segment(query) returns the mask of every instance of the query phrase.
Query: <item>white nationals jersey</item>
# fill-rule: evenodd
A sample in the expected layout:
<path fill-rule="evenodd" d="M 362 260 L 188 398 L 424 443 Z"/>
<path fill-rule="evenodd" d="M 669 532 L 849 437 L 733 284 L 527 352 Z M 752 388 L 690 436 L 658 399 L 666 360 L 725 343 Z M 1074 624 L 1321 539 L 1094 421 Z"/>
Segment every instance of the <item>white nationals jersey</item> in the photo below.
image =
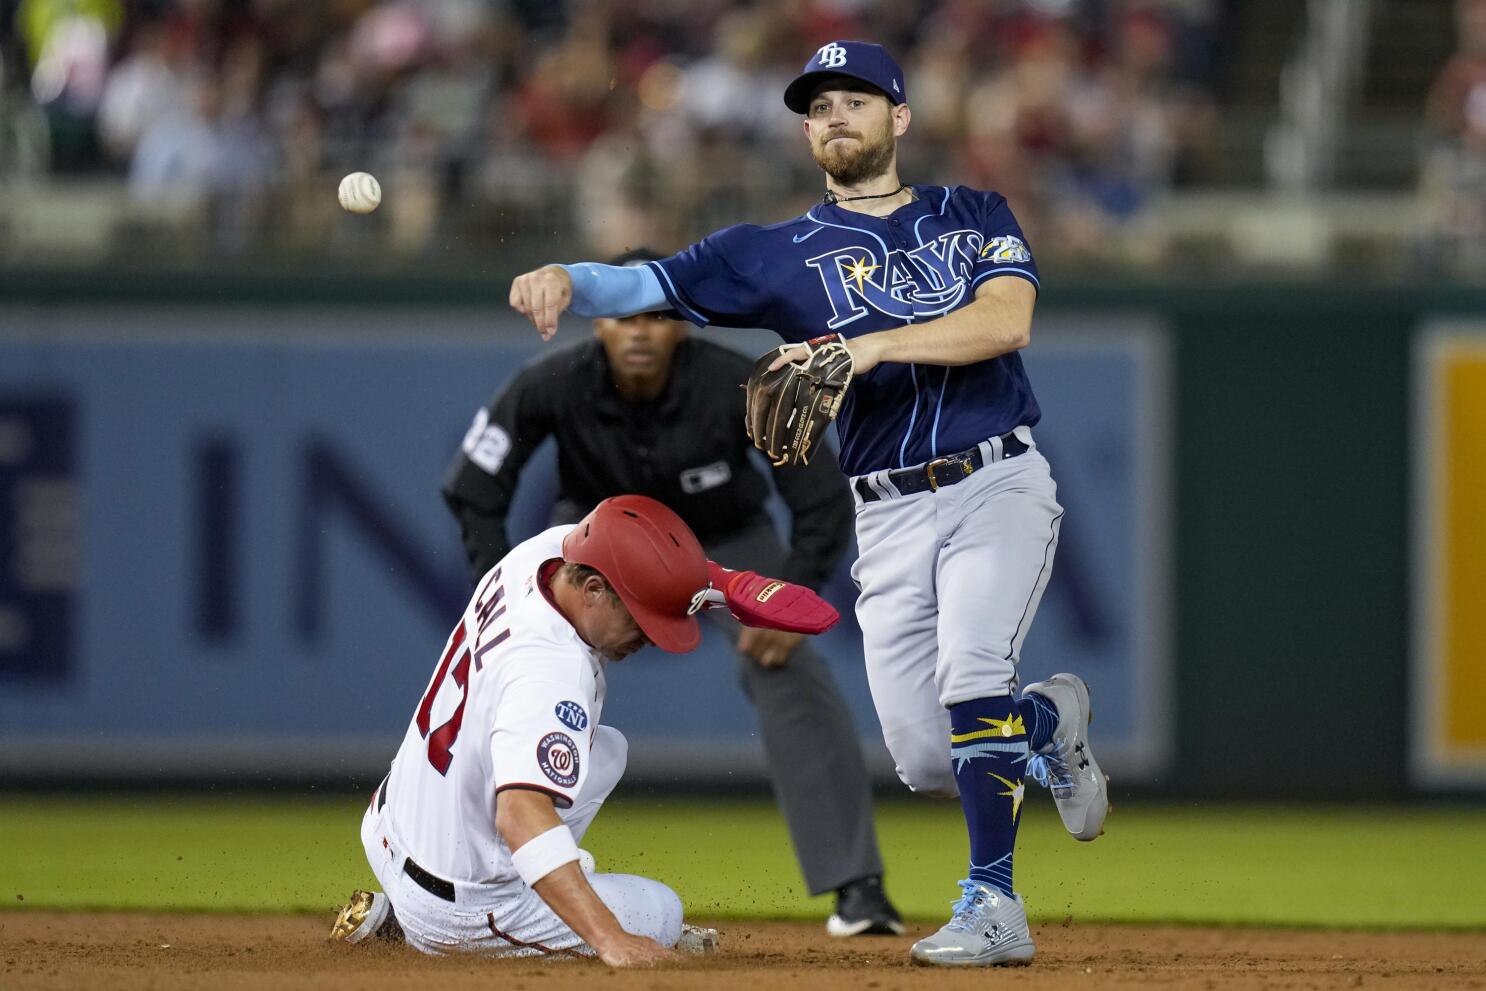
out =
<path fill-rule="evenodd" d="M 550 794 L 560 808 L 571 805 L 588 772 L 590 742 L 599 719 L 605 689 L 604 660 L 577 635 L 540 586 L 537 574 L 545 562 L 561 557 L 561 540 L 573 527 L 560 525 L 518 545 L 482 578 L 459 624 L 453 630 L 391 767 L 384 814 L 407 855 L 436 876 L 455 881 L 488 882 L 517 876 L 495 826 L 496 795 L 507 786 L 531 787 Z"/>

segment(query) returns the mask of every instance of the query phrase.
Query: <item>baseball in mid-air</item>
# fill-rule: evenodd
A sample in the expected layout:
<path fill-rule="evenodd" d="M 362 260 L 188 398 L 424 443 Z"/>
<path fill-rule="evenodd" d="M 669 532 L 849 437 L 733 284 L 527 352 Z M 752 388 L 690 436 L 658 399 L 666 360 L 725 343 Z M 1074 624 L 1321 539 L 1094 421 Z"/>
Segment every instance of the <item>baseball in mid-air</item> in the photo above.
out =
<path fill-rule="evenodd" d="M 376 178 L 367 172 L 354 172 L 345 176 L 339 184 L 338 197 L 340 205 L 350 213 L 365 214 L 376 210 L 381 200 L 381 187 Z"/>

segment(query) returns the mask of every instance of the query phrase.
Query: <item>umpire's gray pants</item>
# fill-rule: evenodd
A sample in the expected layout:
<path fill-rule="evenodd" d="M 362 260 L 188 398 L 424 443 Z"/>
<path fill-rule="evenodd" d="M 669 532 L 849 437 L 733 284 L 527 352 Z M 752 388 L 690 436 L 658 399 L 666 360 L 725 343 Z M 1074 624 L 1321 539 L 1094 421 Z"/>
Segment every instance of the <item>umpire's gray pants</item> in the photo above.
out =
<path fill-rule="evenodd" d="M 851 715 L 826 666 L 806 636 L 783 667 L 768 669 L 738 651 L 737 657 L 739 681 L 757 713 L 774 795 L 787 824 L 809 893 L 822 895 L 858 878 L 882 873 L 873 817 L 870 782 Z M 777 575 L 787 555 L 772 527 L 763 520 L 735 534 L 704 544 L 709 557 L 727 567 Z M 736 644 L 741 627 L 724 609 L 706 612 Z"/>

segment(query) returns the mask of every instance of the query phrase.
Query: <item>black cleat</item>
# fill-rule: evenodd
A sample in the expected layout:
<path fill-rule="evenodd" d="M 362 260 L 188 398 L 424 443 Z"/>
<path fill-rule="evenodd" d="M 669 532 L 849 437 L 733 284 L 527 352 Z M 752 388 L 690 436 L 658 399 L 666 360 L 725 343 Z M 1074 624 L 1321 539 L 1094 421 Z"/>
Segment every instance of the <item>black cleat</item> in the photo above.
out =
<path fill-rule="evenodd" d="M 826 928 L 829 936 L 846 937 L 861 935 L 902 935 L 906 932 L 900 915 L 885 893 L 880 876 L 873 875 L 849 883 L 837 891 L 836 911 L 827 921 Z"/>

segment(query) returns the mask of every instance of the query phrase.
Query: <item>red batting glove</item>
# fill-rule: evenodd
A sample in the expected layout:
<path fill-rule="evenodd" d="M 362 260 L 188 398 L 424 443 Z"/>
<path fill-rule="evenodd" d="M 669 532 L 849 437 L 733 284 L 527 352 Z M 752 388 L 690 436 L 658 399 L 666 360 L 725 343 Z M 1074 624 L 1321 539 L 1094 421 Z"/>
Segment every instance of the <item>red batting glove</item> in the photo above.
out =
<path fill-rule="evenodd" d="M 805 634 L 819 634 L 833 627 L 840 619 L 839 612 L 813 591 L 803 586 L 766 577 L 752 571 L 734 571 L 708 560 L 709 575 L 714 592 L 707 597 L 715 603 L 718 591 L 730 612 L 745 626 L 780 630 Z"/>

